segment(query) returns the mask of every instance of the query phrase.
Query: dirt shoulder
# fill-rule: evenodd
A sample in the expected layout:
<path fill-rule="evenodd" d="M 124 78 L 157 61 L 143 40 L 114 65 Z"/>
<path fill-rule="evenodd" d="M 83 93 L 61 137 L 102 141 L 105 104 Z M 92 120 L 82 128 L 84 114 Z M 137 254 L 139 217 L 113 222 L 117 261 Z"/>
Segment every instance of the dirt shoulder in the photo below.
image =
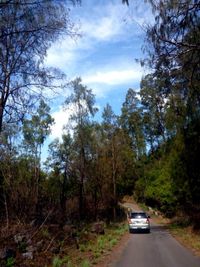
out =
<path fill-rule="evenodd" d="M 111 267 L 113 262 L 120 258 L 121 254 L 122 253 L 124 249 L 127 244 L 130 237 L 129 233 L 128 232 L 124 234 L 124 235 L 118 243 L 117 245 L 113 247 L 112 251 L 108 254 L 102 257 L 98 264 L 94 266 L 97 267 Z"/>

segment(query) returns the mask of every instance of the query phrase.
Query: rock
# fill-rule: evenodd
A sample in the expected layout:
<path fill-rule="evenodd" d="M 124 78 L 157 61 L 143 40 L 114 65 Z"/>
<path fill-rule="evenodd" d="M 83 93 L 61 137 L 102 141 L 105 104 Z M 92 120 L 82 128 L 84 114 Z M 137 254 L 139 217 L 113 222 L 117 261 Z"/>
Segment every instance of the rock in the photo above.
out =
<path fill-rule="evenodd" d="M 41 252 L 43 250 L 44 246 L 44 242 L 42 239 L 40 242 L 39 240 L 36 244 L 36 248 L 38 252 Z"/>
<path fill-rule="evenodd" d="M 36 251 L 36 248 L 31 245 L 27 247 L 26 250 L 28 252 L 32 252 Z"/>
<path fill-rule="evenodd" d="M 6 249 L 4 248 L 5 249 L 0 249 L 0 260 L 4 260 L 6 257 Z"/>
<path fill-rule="evenodd" d="M 54 254 L 59 254 L 60 250 L 60 246 L 56 246 L 58 247 L 53 247 L 49 250 Z"/>
<path fill-rule="evenodd" d="M 32 241 L 28 236 L 27 240 L 26 244 L 27 242 L 27 245 L 31 245 L 32 243 Z"/>
<path fill-rule="evenodd" d="M 17 257 L 16 256 L 16 251 L 14 249 L 10 248 L 2 248 L 4 249 L 0 249 L 0 267 L 4 267 L 9 265 L 7 265 L 7 261 L 10 257 L 11 260 L 11 257 L 14 262 L 13 258 Z M 9 266 L 11 266 L 10 264 Z"/>
<path fill-rule="evenodd" d="M 33 258 L 33 252 L 25 252 L 27 253 L 23 253 L 22 256 L 24 259 L 28 259 L 32 260 Z"/>
<path fill-rule="evenodd" d="M 16 234 L 15 236 L 14 234 L 14 240 L 16 244 L 17 242 L 17 244 L 25 240 L 25 236 L 21 234 Z"/>
<path fill-rule="evenodd" d="M 63 226 L 63 230 L 65 233 L 70 235 L 72 231 L 72 226 L 71 225 L 67 225 L 67 224 Z"/>
<path fill-rule="evenodd" d="M 92 225 L 91 232 L 93 233 L 100 234 L 104 234 L 105 233 L 104 226 L 104 222 L 102 221 L 98 221 L 100 222 L 97 222 Z"/>

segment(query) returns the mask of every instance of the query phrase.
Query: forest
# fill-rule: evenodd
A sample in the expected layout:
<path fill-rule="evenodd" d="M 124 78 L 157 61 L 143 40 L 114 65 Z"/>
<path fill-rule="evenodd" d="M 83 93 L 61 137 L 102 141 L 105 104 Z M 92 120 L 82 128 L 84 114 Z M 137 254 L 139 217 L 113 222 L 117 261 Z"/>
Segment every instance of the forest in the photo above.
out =
<path fill-rule="evenodd" d="M 146 58 L 139 63 L 150 72 L 142 78 L 139 91 L 129 87 L 121 109 L 121 115 L 116 115 L 108 102 L 104 108 L 100 122 L 94 119 L 97 111 L 95 96 L 90 88 L 84 85 L 80 76 L 67 84 L 62 83 L 64 76 L 61 69 L 45 68 L 43 64 L 47 51 L 55 40 L 65 34 L 72 36 L 77 34 L 67 8 L 65 1 L 24 1 L 11 0 L 0 2 L 0 207 L 0 221 L 8 227 L 14 221 L 39 224 L 46 223 L 59 223 L 103 220 L 108 221 L 117 220 L 121 213 L 118 203 L 126 195 L 133 196 L 135 200 L 159 210 L 167 217 L 183 214 L 194 227 L 199 227 L 200 211 L 200 87 L 200 3 L 196 0 L 172 1 L 149 1 L 155 13 L 155 25 L 146 27 L 146 40 L 143 47 Z M 41 155 L 44 144 L 50 133 L 53 121 L 46 91 L 54 91 L 67 86 L 72 93 L 63 100 L 63 108 L 66 109 L 73 104 L 74 112 L 63 132 L 62 140 L 56 139 L 49 145 L 47 160 L 42 164 Z M 70 1 L 76 4 L 80 1 Z"/>

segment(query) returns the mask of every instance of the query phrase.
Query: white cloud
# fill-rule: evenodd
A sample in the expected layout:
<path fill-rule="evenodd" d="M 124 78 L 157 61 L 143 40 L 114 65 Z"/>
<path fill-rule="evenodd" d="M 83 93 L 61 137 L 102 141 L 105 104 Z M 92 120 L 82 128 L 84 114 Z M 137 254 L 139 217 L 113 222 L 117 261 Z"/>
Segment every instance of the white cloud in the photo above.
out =
<path fill-rule="evenodd" d="M 112 85 L 117 85 L 124 84 L 140 80 L 142 76 L 142 72 L 138 67 L 138 70 L 131 69 L 119 70 L 118 70 L 98 71 L 93 74 L 89 75 L 83 76 L 83 82 L 89 84 L 95 84 L 93 83 Z"/>
<path fill-rule="evenodd" d="M 98 9 L 100 8 L 95 8 L 94 7 L 92 16 L 85 18 L 83 18 L 81 22 L 83 34 L 91 41 L 90 39 L 97 42 L 100 41 L 111 41 L 113 38 L 125 33 L 124 29 L 127 25 L 124 20 L 125 16 L 126 13 L 124 8 L 120 5 L 107 5 Z M 102 12 L 98 11 L 100 10 L 104 12 Z"/>
<path fill-rule="evenodd" d="M 78 113 L 79 105 L 73 104 L 75 103 L 70 103 L 67 107 L 63 108 L 63 106 L 60 106 L 58 111 L 52 113 L 51 115 L 54 119 L 55 123 L 52 125 L 51 130 L 50 139 L 53 139 L 57 138 L 61 139 L 63 133 L 66 133 L 66 130 L 70 132 L 71 135 L 73 135 L 73 130 L 76 125 L 76 122 L 72 121 L 70 121 L 70 118 L 73 114 L 77 114 Z M 83 109 L 87 109 L 85 101 L 81 101 L 81 105 L 85 108 Z M 96 106 L 97 108 L 99 107 L 97 106 Z M 63 128 L 66 127 L 66 129 Z"/>
<path fill-rule="evenodd" d="M 77 56 L 76 52 L 78 49 L 78 45 L 77 40 L 70 39 L 69 35 L 65 38 L 61 40 L 63 41 L 56 42 L 48 51 L 47 58 L 46 56 L 45 64 L 47 64 L 49 66 L 57 67 L 61 69 L 64 69 L 69 66 L 76 61 Z"/>
<path fill-rule="evenodd" d="M 73 112 L 73 108 L 70 106 L 68 109 L 64 110 L 63 107 L 60 106 L 59 110 L 51 114 L 55 121 L 54 126 L 53 124 L 51 128 L 51 132 L 50 139 L 52 140 L 56 138 L 57 138 L 61 139 L 63 132 L 64 134 L 63 127 L 69 123 L 70 117 L 71 116 Z"/>

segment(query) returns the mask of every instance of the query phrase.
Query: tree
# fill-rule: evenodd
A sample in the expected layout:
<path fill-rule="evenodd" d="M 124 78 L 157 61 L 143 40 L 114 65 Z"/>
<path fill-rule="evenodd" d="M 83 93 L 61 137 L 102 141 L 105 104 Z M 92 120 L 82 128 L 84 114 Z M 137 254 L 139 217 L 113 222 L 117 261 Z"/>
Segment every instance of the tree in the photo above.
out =
<path fill-rule="evenodd" d="M 156 200 L 156 196 L 160 195 L 160 199 L 164 200 L 162 204 L 169 207 L 173 202 L 178 207 L 189 214 L 199 214 L 199 200 L 198 196 L 200 188 L 199 183 L 199 167 L 196 161 L 199 153 L 199 141 L 197 137 L 200 133 L 199 127 L 200 123 L 200 99 L 199 88 L 200 66 L 199 60 L 200 54 L 199 40 L 200 34 L 200 23 L 199 16 L 200 6 L 198 1 L 194 0 L 175 1 L 171 0 L 165 1 L 150 1 L 154 10 L 156 11 L 155 24 L 147 28 L 147 38 L 146 49 L 148 57 L 146 61 L 151 69 L 151 74 L 145 77 L 141 83 L 141 95 L 142 103 L 146 110 L 145 122 L 146 132 L 149 132 L 148 136 L 154 136 L 159 146 L 149 154 L 149 162 L 146 167 L 148 169 L 147 173 L 152 176 L 154 180 L 151 186 L 147 189 L 148 195 L 152 197 Z M 163 185 L 167 185 L 168 190 L 164 190 L 156 193 L 155 185 L 159 183 Z M 193 221 L 198 222 L 199 218 L 192 218 Z M 173 192 L 176 204 L 171 196 Z M 160 142 L 161 135 L 164 139 Z M 165 194 L 168 191 L 168 197 Z"/>
<path fill-rule="evenodd" d="M 66 202 L 68 194 L 70 190 L 69 186 L 70 180 L 71 175 L 72 177 L 72 163 L 73 145 L 73 141 L 69 133 L 65 135 L 62 135 L 62 143 L 61 141 L 60 143 L 58 139 L 55 139 L 49 146 L 49 155 L 47 160 L 46 165 L 52 169 L 53 171 L 50 176 L 50 179 L 54 179 L 58 183 L 58 187 L 60 204 L 61 209 L 64 216 L 65 216 L 66 208 Z"/>
<path fill-rule="evenodd" d="M 10 125 L 5 128 L 1 135 L 0 146 L 0 210 L 2 211 L 3 208 L 2 216 L 4 213 L 6 218 L 7 224 L 8 227 L 9 223 L 9 217 L 11 212 L 10 211 L 9 203 L 13 196 L 15 191 L 14 183 L 15 179 L 13 179 L 13 163 L 16 159 L 17 153 L 17 148 L 16 144 L 18 141 L 19 128 L 15 125 L 10 124 Z"/>
<path fill-rule="evenodd" d="M 166 138 L 165 119 L 165 115 L 166 103 L 167 99 L 165 93 L 164 94 L 162 90 L 163 88 L 162 80 L 159 79 L 150 74 L 149 74 L 142 79 L 141 84 L 140 97 L 141 95 L 141 104 L 143 105 L 144 119 L 145 124 L 144 126 L 147 137 L 147 139 L 150 143 L 152 149 L 157 144 L 158 146 L 161 142 L 165 142 Z"/>
<path fill-rule="evenodd" d="M 40 159 L 41 155 L 41 148 L 44 143 L 45 140 L 50 133 L 51 131 L 51 127 L 55 120 L 51 117 L 50 112 L 50 107 L 41 99 L 39 103 L 39 105 L 35 115 L 32 115 L 30 119 L 24 119 L 23 123 L 23 127 L 24 143 L 26 147 L 26 152 L 28 152 L 35 157 L 35 158 Z"/>
<path fill-rule="evenodd" d="M 32 115 L 30 119 L 24 119 L 23 126 L 24 144 L 25 152 L 26 154 L 31 156 L 32 157 L 29 157 L 34 159 L 34 189 L 33 189 L 35 200 L 35 201 L 36 206 L 38 201 L 38 197 L 40 170 L 41 152 L 42 144 L 43 146 L 45 140 L 50 133 L 51 131 L 51 125 L 52 125 L 54 121 L 49 113 L 50 113 L 50 107 L 42 100 L 40 100 L 36 115 Z"/>
<path fill-rule="evenodd" d="M 143 124 L 142 117 L 143 117 L 141 105 L 138 97 L 136 92 L 132 89 L 129 89 L 126 95 L 126 97 L 125 101 L 122 106 L 122 113 L 120 119 L 121 124 L 123 128 L 129 135 L 132 141 L 132 148 L 137 155 L 138 158 L 142 157 L 142 155 L 146 153 L 145 152 L 146 147 L 143 129 Z"/>
<path fill-rule="evenodd" d="M 108 160 L 112 163 L 110 165 L 111 173 L 111 178 L 113 190 L 112 189 L 113 207 L 113 215 L 114 219 L 116 219 L 116 215 L 117 197 L 116 181 L 117 177 L 117 168 L 116 164 L 117 164 L 116 158 L 117 156 L 116 152 L 116 148 L 115 144 L 114 139 L 115 134 L 117 125 L 117 117 L 114 113 L 111 106 L 108 104 L 107 104 L 103 111 L 102 116 L 103 120 L 102 122 L 105 133 L 104 137 L 107 144 L 108 148 L 110 151 L 110 153 L 108 152 L 111 156 L 109 160 L 108 156 L 107 159 Z"/>
<path fill-rule="evenodd" d="M 84 183 L 86 179 L 86 164 L 87 158 L 90 154 L 90 151 L 88 149 L 88 141 L 90 137 L 89 135 L 90 118 L 94 116 L 97 110 L 94 106 L 95 102 L 95 99 L 91 89 L 89 89 L 81 83 L 81 79 L 78 78 L 71 82 L 73 92 L 66 100 L 64 104 L 66 108 L 66 106 L 72 105 L 74 112 L 71 116 L 71 121 L 73 121 L 75 126 L 74 127 L 74 144 L 76 147 L 77 158 L 76 161 L 78 166 L 77 167 L 78 172 L 77 174 L 79 182 L 79 213 L 81 219 L 84 215 Z"/>
<path fill-rule="evenodd" d="M 200 39 L 199 16 L 200 6 L 198 1 L 193 0 L 175 1 L 169 0 L 167 1 L 152 1 L 154 9 L 156 9 L 157 15 L 155 19 L 155 24 L 153 27 L 149 27 L 147 31 L 147 43 L 148 59 L 151 69 L 153 68 L 158 78 L 161 74 L 162 77 L 170 77 L 170 83 L 176 92 L 178 89 L 180 95 L 181 95 L 187 110 L 187 114 L 191 118 L 196 117 L 197 111 L 199 115 L 199 106 L 200 102 L 199 93 L 199 85 L 200 65 L 199 60 L 200 54 L 199 37 Z M 190 119 L 185 122 L 190 122 Z"/>
<path fill-rule="evenodd" d="M 59 71 L 51 68 L 45 68 L 43 62 L 49 48 L 54 41 L 58 39 L 60 35 L 65 34 L 72 36 L 75 34 L 74 27 L 69 18 L 68 10 L 64 1 L 43 0 L 39 1 L 11 0 L 0 4 L 0 92 L 0 133 L 2 132 L 3 122 L 10 122 L 22 119 L 27 110 L 33 107 L 38 99 L 44 91 L 45 88 L 54 88 L 58 87 L 54 83 L 55 78 L 61 79 L 64 76 Z"/>

